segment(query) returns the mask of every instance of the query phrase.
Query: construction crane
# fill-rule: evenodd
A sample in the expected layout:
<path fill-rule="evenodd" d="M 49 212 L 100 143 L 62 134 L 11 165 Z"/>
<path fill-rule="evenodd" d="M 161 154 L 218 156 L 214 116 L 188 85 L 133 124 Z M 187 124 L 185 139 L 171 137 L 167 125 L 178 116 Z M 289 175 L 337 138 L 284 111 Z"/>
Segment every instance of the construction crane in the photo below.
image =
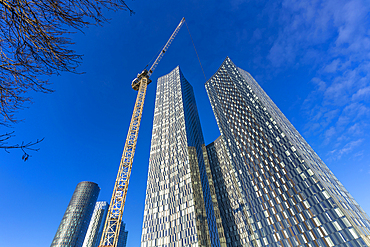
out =
<path fill-rule="evenodd" d="M 179 24 L 169 39 L 152 65 L 149 70 L 145 69 L 132 81 L 132 88 L 138 92 L 126 140 L 119 168 L 112 195 L 107 217 L 105 223 L 99 247 L 116 247 L 118 242 L 120 230 L 124 208 L 133 161 L 140 125 L 147 86 L 151 81 L 149 78 L 155 69 L 167 50 L 185 21 L 183 17 Z"/>

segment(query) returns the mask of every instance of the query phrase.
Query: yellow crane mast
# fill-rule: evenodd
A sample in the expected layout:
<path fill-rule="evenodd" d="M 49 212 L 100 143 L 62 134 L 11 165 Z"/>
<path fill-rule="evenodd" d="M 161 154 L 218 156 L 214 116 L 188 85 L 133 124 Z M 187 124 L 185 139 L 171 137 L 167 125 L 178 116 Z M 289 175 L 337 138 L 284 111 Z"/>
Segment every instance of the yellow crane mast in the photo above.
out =
<path fill-rule="evenodd" d="M 126 140 L 120 164 L 111 199 L 107 217 L 105 223 L 99 247 L 116 247 L 118 242 L 124 207 L 126 199 L 127 192 L 131 171 L 134 156 L 139 130 L 141 120 L 147 85 L 152 81 L 149 78 L 155 69 L 177 34 L 185 21 L 183 17 L 179 24 L 171 36 L 150 68 L 149 71 L 145 69 L 132 81 L 132 88 L 138 92 Z"/>

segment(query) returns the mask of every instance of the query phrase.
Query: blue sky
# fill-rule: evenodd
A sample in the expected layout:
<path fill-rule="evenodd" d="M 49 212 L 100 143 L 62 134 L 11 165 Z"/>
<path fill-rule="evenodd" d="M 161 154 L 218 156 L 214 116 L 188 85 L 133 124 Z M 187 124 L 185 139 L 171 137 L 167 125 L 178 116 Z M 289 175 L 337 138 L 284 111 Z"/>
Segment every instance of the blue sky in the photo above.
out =
<path fill-rule="evenodd" d="M 227 55 L 236 65 L 251 73 L 267 93 L 369 215 L 370 211 L 370 197 L 367 190 L 370 186 L 370 123 L 370 2 L 363 0 L 344 1 L 340 0 L 224 1 L 134 1 L 126 2 L 137 13 L 131 17 L 127 12 L 105 12 L 111 21 L 102 26 L 92 27 L 70 36 L 76 43 L 73 48 L 84 57 L 80 75 L 63 73 L 49 78 L 55 93 L 50 94 L 30 93 L 35 100 L 28 108 L 18 112 L 18 117 L 25 120 L 12 127 L 17 136 L 13 141 L 30 141 L 45 137 L 37 152 L 26 162 L 21 161 L 21 151 L 0 152 L 0 185 L 2 192 L 0 235 L 0 246 L 19 246 L 36 247 L 50 245 L 77 183 L 84 180 L 97 182 L 101 189 L 99 199 L 109 201 L 112 191 L 136 96 L 130 85 L 131 81 L 145 66 L 165 43 L 182 18 L 186 18 L 207 78 L 213 75 Z M 193 85 L 206 143 L 213 141 L 220 135 L 204 87 L 205 81 L 185 25 L 152 75 L 153 83 L 149 85 L 127 199 L 124 218 L 129 232 L 128 246 L 139 246 L 140 241 L 150 144 L 156 80 L 179 65 L 188 81 Z M 9 130 L 2 128 L 2 133 Z"/>

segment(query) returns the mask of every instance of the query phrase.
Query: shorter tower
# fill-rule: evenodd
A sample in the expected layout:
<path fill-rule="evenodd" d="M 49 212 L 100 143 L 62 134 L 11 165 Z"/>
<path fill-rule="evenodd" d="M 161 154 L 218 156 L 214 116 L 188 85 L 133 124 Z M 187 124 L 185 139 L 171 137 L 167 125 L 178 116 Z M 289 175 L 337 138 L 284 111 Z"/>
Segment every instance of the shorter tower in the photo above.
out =
<path fill-rule="evenodd" d="M 89 224 L 94 207 L 97 200 L 100 189 L 96 183 L 84 181 L 79 183 L 76 187 L 68 206 L 52 242 L 51 247 L 81 247 L 83 243 Z"/>
<path fill-rule="evenodd" d="M 101 239 L 102 234 L 109 207 L 108 202 L 104 201 L 97 201 L 91 219 L 82 247 L 98 247 Z M 125 224 L 123 221 L 121 224 L 119 237 L 117 247 L 126 247 L 128 233 L 125 229 Z"/>
<path fill-rule="evenodd" d="M 217 196 L 218 205 L 225 235 L 227 246 L 254 246 L 252 245 L 245 245 L 245 242 L 242 242 L 244 237 L 253 235 L 253 231 L 243 222 L 247 222 L 247 218 L 244 214 L 243 210 L 235 210 L 235 205 L 239 205 L 239 201 L 242 197 L 239 190 L 235 189 L 238 185 L 235 178 L 235 174 L 231 172 L 231 161 L 228 156 L 226 148 L 223 141 L 222 136 L 220 136 L 206 147 L 213 179 L 215 191 Z M 245 236 L 242 236 L 241 232 L 243 232 Z"/>
<path fill-rule="evenodd" d="M 128 235 L 128 231 L 126 230 L 125 229 L 126 224 L 122 221 L 121 224 L 119 238 L 117 243 L 117 247 L 126 247 Z"/>
<path fill-rule="evenodd" d="M 98 201 L 95 205 L 94 211 L 92 215 L 90 223 L 83 243 L 83 247 L 97 247 L 99 244 L 102 233 L 104 226 L 104 222 L 105 222 L 108 211 L 109 206 L 108 202 L 104 201 Z"/>

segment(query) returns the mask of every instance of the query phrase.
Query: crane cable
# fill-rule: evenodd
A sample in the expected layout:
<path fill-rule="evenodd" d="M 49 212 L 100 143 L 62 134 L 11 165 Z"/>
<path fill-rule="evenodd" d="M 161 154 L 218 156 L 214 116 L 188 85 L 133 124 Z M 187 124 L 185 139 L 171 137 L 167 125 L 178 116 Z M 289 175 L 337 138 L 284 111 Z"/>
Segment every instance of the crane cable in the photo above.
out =
<path fill-rule="evenodd" d="M 185 22 L 186 26 L 189 33 L 189 35 L 190 37 L 194 48 L 199 62 L 205 79 L 207 82 L 207 79 L 201 63 L 199 56 L 195 47 L 195 45 L 193 41 L 192 37 L 190 33 L 190 31 L 188 27 L 186 20 Z"/>
<path fill-rule="evenodd" d="M 186 20 L 185 23 L 191 40 L 195 51 L 200 65 L 205 79 L 207 82 L 207 79 L 202 65 L 198 54 L 193 40 L 189 30 Z M 153 61 L 155 57 L 157 57 L 159 53 L 163 50 L 163 46 L 150 61 L 145 67 L 146 68 L 147 68 L 149 64 Z"/>

